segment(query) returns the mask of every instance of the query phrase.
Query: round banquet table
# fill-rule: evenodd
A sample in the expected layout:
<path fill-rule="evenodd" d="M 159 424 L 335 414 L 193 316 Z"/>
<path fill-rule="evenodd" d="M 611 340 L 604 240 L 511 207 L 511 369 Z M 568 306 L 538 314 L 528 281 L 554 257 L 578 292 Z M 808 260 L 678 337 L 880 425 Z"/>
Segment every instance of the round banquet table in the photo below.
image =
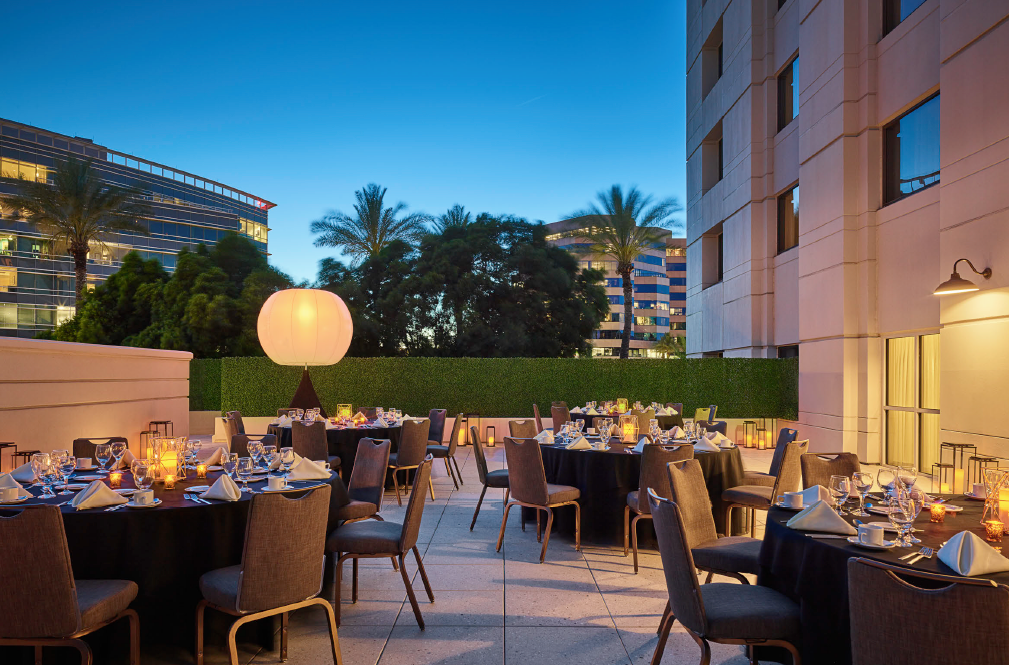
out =
<path fill-rule="evenodd" d="M 675 416 L 657 416 L 659 427 L 664 430 L 668 430 L 675 426 L 684 427 L 682 415 Z M 592 418 L 601 417 L 609 417 L 614 418 L 615 423 L 620 415 L 589 415 L 582 413 L 571 413 L 570 415 L 572 420 L 582 420 L 586 422 L 585 427 L 592 427 Z"/>
<path fill-rule="evenodd" d="M 202 597 L 198 584 L 201 574 L 214 569 L 241 563 L 251 493 L 243 493 L 242 498 L 233 502 L 209 500 L 210 506 L 184 499 L 186 487 L 212 484 L 222 472 L 209 472 L 207 479 L 195 479 L 195 471 L 188 480 L 178 482 L 172 491 L 157 482 L 152 488 L 161 505 L 151 508 L 124 508 L 109 512 L 102 508 L 77 511 L 68 502 L 61 509 L 75 579 L 127 579 L 138 583 L 139 594 L 131 606 L 139 612 L 142 649 L 151 644 L 167 644 L 191 651 L 193 647 L 196 605 Z M 128 639 L 127 622 L 122 621 L 85 638 L 96 650 L 96 662 L 126 661 Z M 307 481 L 292 483 L 298 487 L 312 488 L 326 482 L 332 488 L 327 532 L 335 528 L 337 511 L 349 502 L 346 488 L 338 474 L 332 473 L 328 481 Z M 11 516 L 27 505 L 57 504 L 73 497 L 59 496 L 45 499 L 38 498 L 0 508 L 0 516 Z M 18 662 L 17 652 L 0 648 L 0 663 Z M 128 470 L 122 478 L 122 488 L 136 488 Z M 35 498 L 41 494 L 41 488 L 26 488 Z M 304 496 L 304 492 L 291 491 L 283 493 L 290 497 Z M 249 483 L 251 488 L 262 488 L 266 483 L 259 481 Z M 284 525 L 277 525 L 277 538 L 283 538 Z M 25 648 L 21 651 L 31 655 L 31 648 Z M 90 481 L 76 480 L 83 485 Z"/>
<path fill-rule="evenodd" d="M 330 456 L 335 455 L 341 457 L 341 476 L 349 480 L 352 472 L 358 444 L 362 438 L 383 439 L 390 439 L 392 444 L 392 452 L 397 450 L 401 435 L 401 426 L 383 427 L 377 427 L 370 425 L 366 425 L 356 428 L 326 428 Z M 270 425 L 267 432 L 276 436 L 278 440 L 278 447 L 290 447 L 292 439 L 291 426 Z"/>
<path fill-rule="evenodd" d="M 914 526 L 921 531 L 913 534 L 923 542 L 910 548 L 895 548 L 888 550 L 869 550 L 850 544 L 843 539 L 811 538 L 804 533 L 787 527 L 786 522 L 796 513 L 773 507 L 767 515 L 765 534 L 761 551 L 758 584 L 774 588 L 799 603 L 803 639 L 800 650 L 804 663 L 851 664 L 851 654 L 847 570 L 847 560 L 852 557 L 863 557 L 903 566 L 899 557 L 927 546 L 939 550 L 939 545 L 961 531 L 970 530 L 984 538 L 984 530 L 980 523 L 984 503 L 961 497 L 950 498 L 965 509 L 960 513 L 946 515 L 944 524 L 930 523 L 928 509 L 923 510 Z M 934 556 L 930 559 L 922 559 L 908 569 L 956 576 L 955 572 Z M 984 576 L 1003 584 L 1009 584 L 1009 572 Z M 887 521 L 885 515 L 861 518 L 864 522 Z M 887 531 L 887 539 L 892 538 L 894 533 Z"/>
<path fill-rule="evenodd" d="M 563 446 L 541 445 L 547 483 L 573 486 L 580 489 L 581 535 L 583 541 L 623 545 L 623 516 L 628 492 L 638 489 L 641 455 L 632 451 L 633 445 L 614 444 L 608 451 L 588 450 L 567 450 Z M 724 510 L 721 498 L 722 491 L 742 483 L 743 469 L 739 449 L 735 447 L 718 452 L 698 452 L 694 455 L 703 470 L 718 532 L 724 534 Z M 573 507 L 562 507 L 555 510 L 554 530 L 574 534 L 575 512 Z M 658 548 L 650 519 L 638 522 L 639 548 Z M 733 534 L 743 533 L 743 510 L 733 512 Z M 534 509 L 523 509 L 527 519 L 535 520 Z"/>

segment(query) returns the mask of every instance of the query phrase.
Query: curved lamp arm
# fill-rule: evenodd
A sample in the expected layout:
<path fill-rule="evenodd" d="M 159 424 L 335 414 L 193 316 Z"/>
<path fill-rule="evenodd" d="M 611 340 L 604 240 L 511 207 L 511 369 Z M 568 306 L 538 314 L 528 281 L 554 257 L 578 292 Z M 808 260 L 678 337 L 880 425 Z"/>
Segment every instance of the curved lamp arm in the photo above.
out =
<path fill-rule="evenodd" d="M 966 258 L 961 258 L 954 262 L 954 266 L 953 273 L 956 274 L 957 272 L 957 265 L 962 261 L 966 261 L 974 273 L 980 275 L 986 279 L 988 279 L 991 277 L 992 273 L 991 269 L 986 267 L 983 271 L 978 271 L 970 260 Z"/>

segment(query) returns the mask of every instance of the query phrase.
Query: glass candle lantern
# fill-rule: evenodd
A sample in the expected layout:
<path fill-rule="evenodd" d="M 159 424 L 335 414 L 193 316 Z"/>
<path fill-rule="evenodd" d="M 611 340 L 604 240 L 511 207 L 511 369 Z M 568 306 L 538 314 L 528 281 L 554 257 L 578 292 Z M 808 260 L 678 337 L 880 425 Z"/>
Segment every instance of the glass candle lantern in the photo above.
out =
<path fill-rule="evenodd" d="M 985 528 L 985 534 L 987 542 L 1001 543 L 1004 533 L 1004 523 L 998 520 L 989 520 L 984 522 Z"/>
<path fill-rule="evenodd" d="M 164 476 L 164 488 L 167 490 L 171 490 L 175 488 L 176 479 L 176 475 L 173 473 L 169 473 Z"/>
<path fill-rule="evenodd" d="M 121 487 L 123 474 L 121 471 L 112 471 L 109 475 L 109 483 L 111 488 L 116 489 Z"/>
<path fill-rule="evenodd" d="M 744 435 L 744 444 L 746 448 L 752 448 L 756 446 L 756 422 L 754 421 L 748 420 L 743 422 Z"/>
<path fill-rule="evenodd" d="M 351 404 L 338 404 L 337 409 L 336 416 L 339 418 L 348 418 L 352 417 L 353 413 L 352 406 Z"/>
<path fill-rule="evenodd" d="M 203 479 L 207 478 L 207 464 L 203 463 L 199 463 L 196 467 L 196 477 L 199 479 Z"/>
<path fill-rule="evenodd" d="M 628 400 L 625 398 L 618 398 L 617 403 L 617 411 L 622 414 L 627 411 L 628 404 Z"/>
<path fill-rule="evenodd" d="M 633 416 L 621 416 L 619 422 L 620 439 L 622 443 L 637 443 L 638 425 L 637 418 Z"/>
<path fill-rule="evenodd" d="M 935 523 L 943 523 L 946 512 L 946 505 L 939 503 L 933 503 L 930 507 L 930 522 Z"/>
<path fill-rule="evenodd" d="M 758 450 L 765 450 L 766 446 L 767 436 L 767 432 L 765 428 L 761 427 L 756 427 L 756 432 L 755 436 L 756 442 L 756 446 Z"/>
<path fill-rule="evenodd" d="M 495 447 L 495 440 L 496 430 L 494 426 L 488 426 L 486 430 L 486 442 L 489 447 Z"/>

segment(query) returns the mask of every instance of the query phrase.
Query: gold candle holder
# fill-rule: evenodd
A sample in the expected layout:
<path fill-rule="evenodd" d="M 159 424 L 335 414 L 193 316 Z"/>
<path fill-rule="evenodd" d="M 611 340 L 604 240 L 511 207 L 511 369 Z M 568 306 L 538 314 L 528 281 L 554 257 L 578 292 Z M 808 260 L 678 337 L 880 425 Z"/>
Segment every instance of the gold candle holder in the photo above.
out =
<path fill-rule="evenodd" d="M 996 520 L 989 520 L 984 522 L 985 528 L 985 534 L 987 542 L 1001 543 L 1004 533 L 1004 526 L 1003 522 Z"/>
<path fill-rule="evenodd" d="M 201 463 L 196 465 L 196 477 L 199 479 L 203 479 L 207 478 L 207 464 Z"/>
<path fill-rule="evenodd" d="M 110 487 L 114 489 L 121 487 L 123 474 L 121 471 L 112 471 L 109 475 L 109 479 Z"/>
<path fill-rule="evenodd" d="M 169 490 L 174 489 L 176 481 L 176 474 L 166 474 L 164 478 L 164 489 Z"/>
<path fill-rule="evenodd" d="M 938 503 L 933 503 L 930 508 L 930 522 L 935 523 L 943 523 L 946 513 L 946 505 Z"/>

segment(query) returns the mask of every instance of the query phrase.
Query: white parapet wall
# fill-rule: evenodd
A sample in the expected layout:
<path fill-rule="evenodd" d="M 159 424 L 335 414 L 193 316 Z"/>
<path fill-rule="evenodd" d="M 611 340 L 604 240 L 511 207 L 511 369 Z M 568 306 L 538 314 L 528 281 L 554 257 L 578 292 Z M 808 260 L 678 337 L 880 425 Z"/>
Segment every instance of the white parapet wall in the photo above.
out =
<path fill-rule="evenodd" d="M 126 436 L 133 454 L 140 454 L 140 434 L 152 420 L 172 420 L 176 437 L 189 434 L 189 363 L 193 356 L 187 352 L 0 337 L 0 354 L 3 370 L 0 374 L 0 441 L 17 443 L 18 450 L 34 449 L 46 452 L 58 448 L 71 449 L 73 440 L 80 437 Z M 3 451 L 3 470 L 10 469 L 10 448 Z"/>

